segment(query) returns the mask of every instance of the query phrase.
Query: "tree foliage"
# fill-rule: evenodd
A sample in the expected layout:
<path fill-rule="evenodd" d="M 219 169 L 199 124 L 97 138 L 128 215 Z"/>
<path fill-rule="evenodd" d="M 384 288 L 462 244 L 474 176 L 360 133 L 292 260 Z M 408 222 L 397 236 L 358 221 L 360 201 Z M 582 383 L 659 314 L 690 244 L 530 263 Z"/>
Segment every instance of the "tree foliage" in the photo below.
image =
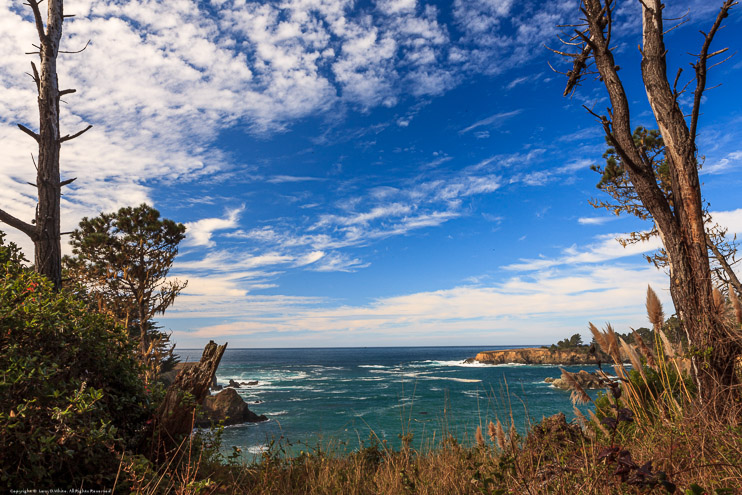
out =
<path fill-rule="evenodd" d="M 83 218 L 78 229 L 71 234 L 72 256 L 64 259 L 68 274 L 74 280 L 82 284 L 94 300 L 99 310 L 110 314 L 130 329 L 132 339 L 138 343 L 140 357 L 154 372 L 162 359 L 163 348 L 167 342 L 167 335 L 160 331 L 152 320 L 155 315 L 164 313 L 188 282 L 168 279 L 168 275 L 178 251 L 178 245 L 185 236 L 185 226 L 168 219 L 160 218 L 160 212 L 145 204 L 135 207 L 125 207 L 114 213 L 105 213 L 93 218 Z"/>
<path fill-rule="evenodd" d="M 630 178 L 628 170 L 616 148 L 612 146 L 610 140 L 606 138 L 608 148 L 603 155 L 605 166 L 593 165 L 591 169 L 599 173 L 601 178 L 596 187 L 611 197 L 613 201 L 593 200 L 589 203 L 596 208 L 603 208 L 617 215 L 627 213 L 644 220 L 652 220 L 652 216 L 641 200 Z M 724 292 L 730 283 L 738 293 L 742 293 L 742 286 L 733 268 L 737 261 L 737 250 L 736 237 L 728 238 L 726 229 L 714 223 L 707 204 L 704 204 L 704 214 L 709 258 L 713 261 L 712 269 L 717 287 Z M 633 138 L 636 146 L 646 158 L 654 173 L 657 185 L 664 195 L 669 205 L 674 209 L 674 195 L 669 164 L 666 158 L 664 142 L 659 130 L 649 130 L 639 125 L 634 131 Z M 633 232 L 617 240 L 624 246 L 645 241 L 660 234 L 654 221 L 650 230 L 646 231 Z M 662 247 L 655 253 L 645 257 L 658 267 L 666 267 L 668 262 L 667 253 Z"/>
<path fill-rule="evenodd" d="M 19 489 L 73 488 L 111 485 L 119 463 L 121 450 L 134 445 L 152 411 L 126 331 L 109 317 L 90 311 L 87 305 L 72 294 L 54 291 L 48 279 L 23 266 L 23 259 L 16 245 L 3 243 L 4 234 L 0 234 L 0 487 Z"/>

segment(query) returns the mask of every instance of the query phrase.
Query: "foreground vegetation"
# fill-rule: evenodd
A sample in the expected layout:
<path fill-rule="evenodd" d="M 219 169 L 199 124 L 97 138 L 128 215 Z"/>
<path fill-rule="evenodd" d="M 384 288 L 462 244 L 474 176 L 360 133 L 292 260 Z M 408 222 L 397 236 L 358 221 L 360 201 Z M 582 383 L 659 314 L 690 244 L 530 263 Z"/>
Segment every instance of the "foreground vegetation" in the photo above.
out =
<path fill-rule="evenodd" d="M 158 432 L 151 430 L 152 419 L 164 394 L 159 385 L 145 385 L 145 373 L 127 329 L 111 318 L 90 310 L 90 300 L 73 291 L 55 292 L 48 280 L 27 268 L 15 245 L 4 245 L 0 235 L 0 308 L 2 331 L 0 338 L 0 485 L 4 491 L 26 489 L 102 489 L 116 493 L 276 493 L 433 493 L 737 493 L 742 477 L 742 429 L 736 419 L 738 404 L 729 404 L 727 419 L 712 418 L 699 401 L 688 374 L 687 352 L 662 332 L 662 313 L 651 296 L 655 342 L 646 342 L 637 334 L 632 345 L 608 327 L 604 333 L 591 326 L 596 344 L 616 361 L 613 371 L 602 375 L 607 393 L 597 400 L 589 419 L 577 413 L 578 423 L 568 423 L 562 414 L 530 425 L 491 423 L 478 430 L 474 439 L 445 438 L 423 450 L 413 449 L 411 436 L 404 436 L 400 450 L 372 440 L 354 451 L 338 451 L 319 444 L 296 456 L 286 455 L 280 438 L 254 462 L 244 464 L 238 450 L 225 456 L 218 429 L 184 437 L 167 454 L 152 455 Z M 731 314 L 740 304 L 731 299 L 723 309 L 729 322 L 740 328 Z M 573 391 L 574 400 L 590 400 L 577 384 Z M 634 364 L 632 372 L 621 364 L 627 356 Z"/>

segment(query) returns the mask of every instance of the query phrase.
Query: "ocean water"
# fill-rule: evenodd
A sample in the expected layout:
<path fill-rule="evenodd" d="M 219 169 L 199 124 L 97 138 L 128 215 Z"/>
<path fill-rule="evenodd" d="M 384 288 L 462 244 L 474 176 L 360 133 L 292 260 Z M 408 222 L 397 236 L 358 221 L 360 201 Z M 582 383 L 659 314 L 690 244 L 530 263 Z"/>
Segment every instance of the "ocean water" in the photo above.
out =
<path fill-rule="evenodd" d="M 545 377 L 560 377 L 559 366 L 463 364 L 464 360 L 483 350 L 513 348 L 500 346 L 469 347 L 302 348 L 288 349 L 226 349 L 217 373 L 218 384 L 226 385 L 231 378 L 239 382 L 258 381 L 257 385 L 236 389 L 252 410 L 269 418 L 266 422 L 225 427 L 222 446 L 229 451 L 237 445 L 246 457 L 261 454 L 274 439 L 290 454 L 319 447 L 342 452 L 356 450 L 372 438 L 396 448 L 401 444 L 400 435 L 411 433 L 413 448 L 424 449 L 436 444 L 442 437 L 451 434 L 460 442 L 472 443 L 477 426 L 499 418 L 507 429 L 511 416 L 520 432 L 524 432 L 529 423 L 562 411 L 571 419 L 573 414 L 568 392 L 557 389 L 544 382 Z M 202 349 L 178 351 L 181 361 L 198 361 Z M 571 366 L 567 371 L 594 370 L 592 366 Z"/>

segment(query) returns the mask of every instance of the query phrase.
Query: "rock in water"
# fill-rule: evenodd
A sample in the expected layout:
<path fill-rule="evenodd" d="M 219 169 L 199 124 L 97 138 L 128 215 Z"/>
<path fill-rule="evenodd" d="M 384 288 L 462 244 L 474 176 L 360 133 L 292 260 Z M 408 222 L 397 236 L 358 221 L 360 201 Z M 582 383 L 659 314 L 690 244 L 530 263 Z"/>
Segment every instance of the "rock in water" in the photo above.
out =
<path fill-rule="evenodd" d="M 201 416 L 198 420 L 196 426 L 201 427 L 206 427 L 210 426 L 211 422 L 217 423 L 224 420 L 224 425 L 230 425 L 239 424 L 247 422 L 256 422 L 268 420 L 265 415 L 258 415 L 249 410 L 248 406 L 235 390 L 231 388 L 226 388 L 217 394 L 207 397 L 204 401 Z"/>

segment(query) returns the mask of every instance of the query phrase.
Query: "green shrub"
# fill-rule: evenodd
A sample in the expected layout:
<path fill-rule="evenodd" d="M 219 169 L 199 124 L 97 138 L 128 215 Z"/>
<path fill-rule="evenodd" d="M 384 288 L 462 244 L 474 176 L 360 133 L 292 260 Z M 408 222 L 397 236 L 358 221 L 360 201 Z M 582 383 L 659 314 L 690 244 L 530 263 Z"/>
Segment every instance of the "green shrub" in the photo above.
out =
<path fill-rule="evenodd" d="M 135 443 L 152 411 L 125 330 L 103 315 L 93 312 L 77 297 L 68 293 L 54 291 L 46 279 L 23 266 L 24 260 L 16 245 L 4 243 L 4 234 L 0 232 L 0 488 L 55 488 L 111 486 L 119 465 L 122 449 Z"/>

